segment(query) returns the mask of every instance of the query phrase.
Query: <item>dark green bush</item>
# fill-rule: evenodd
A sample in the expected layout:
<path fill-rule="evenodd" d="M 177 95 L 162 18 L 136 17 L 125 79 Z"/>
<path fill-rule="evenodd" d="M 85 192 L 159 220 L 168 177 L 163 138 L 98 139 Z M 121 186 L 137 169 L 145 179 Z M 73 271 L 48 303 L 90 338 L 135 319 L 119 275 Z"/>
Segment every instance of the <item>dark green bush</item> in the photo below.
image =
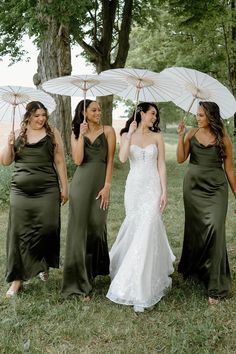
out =
<path fill-rule="evenodd" d="M 13 165 L 9 166 L 0 166 L 0 207 L 2 207 L 7 203 L 9 202 L 10 187 L 11 181 L 11 177 L 13 169 Z"/>
<path fill-rule="evenodd" d="M 69 181 L 72 178 L 77 166 L 75 164 L 72 159 L 70 155 L 67 155 L 66 158 L 67 172 Z"/>

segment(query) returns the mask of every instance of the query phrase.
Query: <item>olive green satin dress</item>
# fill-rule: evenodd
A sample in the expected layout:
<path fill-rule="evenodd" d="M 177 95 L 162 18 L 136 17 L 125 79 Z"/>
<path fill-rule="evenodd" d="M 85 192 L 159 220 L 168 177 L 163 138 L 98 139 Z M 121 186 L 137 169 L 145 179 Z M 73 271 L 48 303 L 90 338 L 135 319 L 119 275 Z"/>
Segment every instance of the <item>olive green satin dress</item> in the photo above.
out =
<path fill-rule="evenodd" d="M 10 202 L 10 208 L 7 238 L 7 259 L 6 280 L 9 282 L 16 280 L 27 280 L 35 276 L 40 272 L 47 271 L 49 267 L 57 268 L 59 264 L 60 234 L 60 193 L 57 173 L 54 167 L 54 147 L 50 137 L 47 135 L 35 144 L 27 144 L 19 149 L 21 142 L 20 138 L 16 139 L 15 150 L 15 165 L 11 183 Z"/>
<path fill-rule="evenodd" d="M 222 298 L 228 296 L 231 289 L 231 279 L 226 247 L 225 224 L 228 201 L 228 186 L 225 173 L 222 167 L 222 159 L 219 154 L 218 148 L 215 144 L 206 146 L 199 143 L 194 135 L 190 142 L 190 161 L 185 175 L 183 187 L 185 214 L 185 224 L 183 248 L 180 262 L 177 270 L 186 277 L 190 277 L 201 280 L 206 287 L 208 296 L 215 298 Z"/>
<path fill-rule="evenodd" d="M 91 291 L 93 287 L 93 280 L 98 275 L 105 275 L 109 274 L 109 257 L 107 241 L 107 229 L 106 225 L 107 211 L 100 209 L 100 205 L 101 199 L 96 199 L 97 194 L 104 187 L 106 172 L 106 167 L 108 147 L 107 141 L 104 133 L 101 133 L 92 144 L 86 136 L 84 139 L 84 158 L 83 162 L 76 170 L 70 185 L 69 204 L 69 214 L 67 238 L 62 289 L 62 296 L 66 297 L 73 294 L 88 295 Z"/>

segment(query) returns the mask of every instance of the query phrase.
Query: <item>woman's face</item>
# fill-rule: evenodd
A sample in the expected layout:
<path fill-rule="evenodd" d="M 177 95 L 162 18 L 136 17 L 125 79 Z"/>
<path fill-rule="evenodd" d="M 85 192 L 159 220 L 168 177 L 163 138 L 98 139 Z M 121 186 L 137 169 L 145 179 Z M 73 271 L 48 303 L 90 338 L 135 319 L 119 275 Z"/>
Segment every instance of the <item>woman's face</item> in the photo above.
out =
<path fill-rule="evenodd" d="M 100 107 L 97 102 L 93 101 L 95 102 L 91 102 L 87 108 L 86 113 L 86 117 L 87 121 L 93 123 L 98 124 L 100 123 L 101 115 L 101 111 Z"/>
<path fill-rule="evenodd" d="M 209 125 L 207 117 L 203 107 L 201 106 L 198 107 L 198 108 L 196 117 L 199 129 L 200 128 L 204 128 L 208 126 Z"/>
<path fill-rule="evenodd" d="M 45 110 L 40 108 L 41 109 L 38 109 L 31 115 L 29 120 L 29 124 L 32 129 L 34 129 L 38 130 L 43 128 L 47 120 L 47 114 Z"/>
<path fill-rule="evenodd" d="M 146 113 L 143 112 L 141 113 L 142 121 L 146 126 L 150 128 L 153 127 L 154 124 L 157 118 L 157 110 L 152 106 L 151 105 Z"/>

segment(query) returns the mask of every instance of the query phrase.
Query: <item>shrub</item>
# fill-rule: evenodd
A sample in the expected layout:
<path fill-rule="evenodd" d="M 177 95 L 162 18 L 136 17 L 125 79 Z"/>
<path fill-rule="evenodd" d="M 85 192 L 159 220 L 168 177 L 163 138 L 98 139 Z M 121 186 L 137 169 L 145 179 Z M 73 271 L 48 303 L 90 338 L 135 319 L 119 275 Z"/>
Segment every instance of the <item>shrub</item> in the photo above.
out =
<path fill-rule="evenodd" d="M 2 207 L 7 203 L 9 203 L 10 186 L 11 182 L 11 177 L 13 169 L 13 166 L 0 166 L 0 207 Z"/>

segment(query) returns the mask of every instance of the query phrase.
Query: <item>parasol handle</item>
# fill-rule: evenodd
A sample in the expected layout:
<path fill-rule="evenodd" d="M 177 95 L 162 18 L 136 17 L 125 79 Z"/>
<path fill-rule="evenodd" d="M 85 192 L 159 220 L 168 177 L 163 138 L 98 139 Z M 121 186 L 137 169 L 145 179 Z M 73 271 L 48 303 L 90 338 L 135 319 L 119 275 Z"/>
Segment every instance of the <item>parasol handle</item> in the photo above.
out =
<path fill-rule="evenodd" d="M 193 96 L 193 98 L 188 109 L 183 118 L 183 121 L 184 123 L 188 115 L 190 110 L 194 103 L 197 97 L 198 96 Z"/>
<path fill-rule="evenodd" d="M 139 96 L 141 88 L 141 86 L 139 85 L 137 85 L 136 101 L 136 102 L 134 114 L 134 121 L 136 121 L 137 107 L 139 103 Z"/>
<path fill-rule="evenodd" d="M 13 108 L 12 115 L 12 131 L 14 134 L 15 124 L 15 113 L 17 104 L 16 103 L 16 95 L 14 98 Z"/>
<path fill-rule="evenodd" d="M 83 109 L 84 113 L 84 118 L 83 123 L 87 122 L 86 121 L 86 94 L 87 90 L 86 85 L 86 80 L 84 83 L 83 94 L 84 92 L 84 106 L 83 104 L 84 111 Z"/>

